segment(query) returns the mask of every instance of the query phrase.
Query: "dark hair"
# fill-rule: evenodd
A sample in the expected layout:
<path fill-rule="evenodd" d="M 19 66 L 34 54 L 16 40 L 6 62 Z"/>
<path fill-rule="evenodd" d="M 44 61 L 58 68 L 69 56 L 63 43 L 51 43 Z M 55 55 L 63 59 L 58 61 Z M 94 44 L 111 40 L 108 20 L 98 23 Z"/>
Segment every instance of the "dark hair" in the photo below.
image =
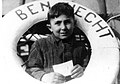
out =
<path fill-rule="evenodd" d="M 66 15 L 68 17 L 73 17 L 74 19 L 74 10 L 68 3 L 60 2 L 62 3 L 58 3 L 53 6 L 52 7 L 49 11 L 48 14 L 48 21 L 49 23 L 50 19 L 52 19 L 56 17 L 59 17 L 61 15 Z"/>

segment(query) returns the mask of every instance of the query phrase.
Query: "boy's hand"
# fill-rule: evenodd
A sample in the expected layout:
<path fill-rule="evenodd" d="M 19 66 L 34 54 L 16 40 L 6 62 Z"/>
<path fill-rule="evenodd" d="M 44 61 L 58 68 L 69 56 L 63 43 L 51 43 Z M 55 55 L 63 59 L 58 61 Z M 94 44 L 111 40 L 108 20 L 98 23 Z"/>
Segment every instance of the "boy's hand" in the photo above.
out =
<path fill-rule="evenodd" d="M 62 75 L 58 73 L 52 72 L 47 74 L 46 74 L 42 77 L 42 81 L 47 83 L 54 84 L 60 84 L 65 82 L 65 77 Z"/>
<path fill-rule="evenodd" d="M 76 65 L 75 65 L 71 71 L 71 78 L 77 78 L 82 76 L 83 74 L 83 67 L 82 67 L 78 64 Z"/>

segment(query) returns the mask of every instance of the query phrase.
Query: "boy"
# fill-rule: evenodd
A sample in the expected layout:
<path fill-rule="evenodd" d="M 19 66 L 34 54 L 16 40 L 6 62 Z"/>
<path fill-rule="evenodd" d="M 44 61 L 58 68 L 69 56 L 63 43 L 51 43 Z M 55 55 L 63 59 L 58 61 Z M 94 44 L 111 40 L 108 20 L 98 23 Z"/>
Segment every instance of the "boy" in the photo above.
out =
<path fill-rule="evenodd" d="M 58 84 L 63 83 L 68 80 L 66 78 L 66 77 L 59 73 L 54 72 L 53 67 L 53 65 L 59 64 L 72 60 L 74 66 L 72 70 L 71 68 L 71 73 L 70 78 L 72 79 L 80 77 L 83 75 L 84 62 L 83 61 L 84 57 L 87 55 L 87 51 L 85 47 L 82 42 L 81 43 L 79 38 L 80 38 L 78 34 L 80 30 L 76 28 L 75 29 L 75 24 L 74 9 L 67 3 L 57 3 L 49 10 L 48 15 L 48 20 L 51 27 L 50 30 L 53 32 L 52 35 L 48 36 L 47 38 L 43 38 L 38 40 L 34 43 L 32 48 L 30 54 L 28 61 L 26 65 L 26 71 L 32 76 L 37 79 L 47 83 L 51 83 Z"/>

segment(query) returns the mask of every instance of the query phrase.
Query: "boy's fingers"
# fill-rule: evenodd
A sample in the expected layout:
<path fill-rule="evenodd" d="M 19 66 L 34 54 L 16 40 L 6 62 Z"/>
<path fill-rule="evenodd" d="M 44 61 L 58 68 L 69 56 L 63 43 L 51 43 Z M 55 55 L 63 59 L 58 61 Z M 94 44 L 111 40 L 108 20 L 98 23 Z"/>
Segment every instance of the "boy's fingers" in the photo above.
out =
<path fill-rule="evenodd" d="M 84 74 L 80 72 L 79 72 L 77 73 L 76 73 L 72 75 L 71 74 L 71 78 L 78 78 L 82 76 Z"/>
<path fill-rule="evenodd" d="M 80 72 L 78 73 L 83 73 L 83 68 L 80 66 L 76 68 L 71 72 L 71 75 L 75 75 L 73 74 Z"/>
<path fill-rule="evenodd" d="M 53 79 L 52 84 L 60 84 L 65 82 L 65 78 L 57 76 L 55 76 L 54 81 Z"/>
<path fill-rule="evenodd" d="M 66 82 L 65 81 L 65 80 L 54 79 L 52 82 L 57 84 L 62 83 Z"/>
<path fill-rule="evenodd" d="M 81 77 L 84 73 L 82 73 L 78 75 L 77 78 Z"/>
<path fill-rule="evenodd" d="M 78 67 L 80 66 L 78 64 L 74 66 L 71 71 L 72 72 Z"/>
<path fill-rule="evenodd" d="M 60 80 L 64 81 L 65 79 L 66 78 L 62 75 L 58 73 L 57 72 L 54 78 Z"/>

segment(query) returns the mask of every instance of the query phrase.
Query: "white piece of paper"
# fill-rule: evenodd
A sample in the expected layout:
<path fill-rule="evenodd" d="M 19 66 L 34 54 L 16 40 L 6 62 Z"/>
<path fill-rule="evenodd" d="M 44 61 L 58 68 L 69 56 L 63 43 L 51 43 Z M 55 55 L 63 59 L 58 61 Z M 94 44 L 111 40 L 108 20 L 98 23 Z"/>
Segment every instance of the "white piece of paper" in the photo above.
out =
<path fill-rule="evenodd" d="M 65 76 L 67 76 L 71 75 L 71 70 L 73 67 L 73 61 L 71 60 L 60 64 L 54 65 L 53 66 L 54 72 L 60 73 L 61 74 Z"/>

